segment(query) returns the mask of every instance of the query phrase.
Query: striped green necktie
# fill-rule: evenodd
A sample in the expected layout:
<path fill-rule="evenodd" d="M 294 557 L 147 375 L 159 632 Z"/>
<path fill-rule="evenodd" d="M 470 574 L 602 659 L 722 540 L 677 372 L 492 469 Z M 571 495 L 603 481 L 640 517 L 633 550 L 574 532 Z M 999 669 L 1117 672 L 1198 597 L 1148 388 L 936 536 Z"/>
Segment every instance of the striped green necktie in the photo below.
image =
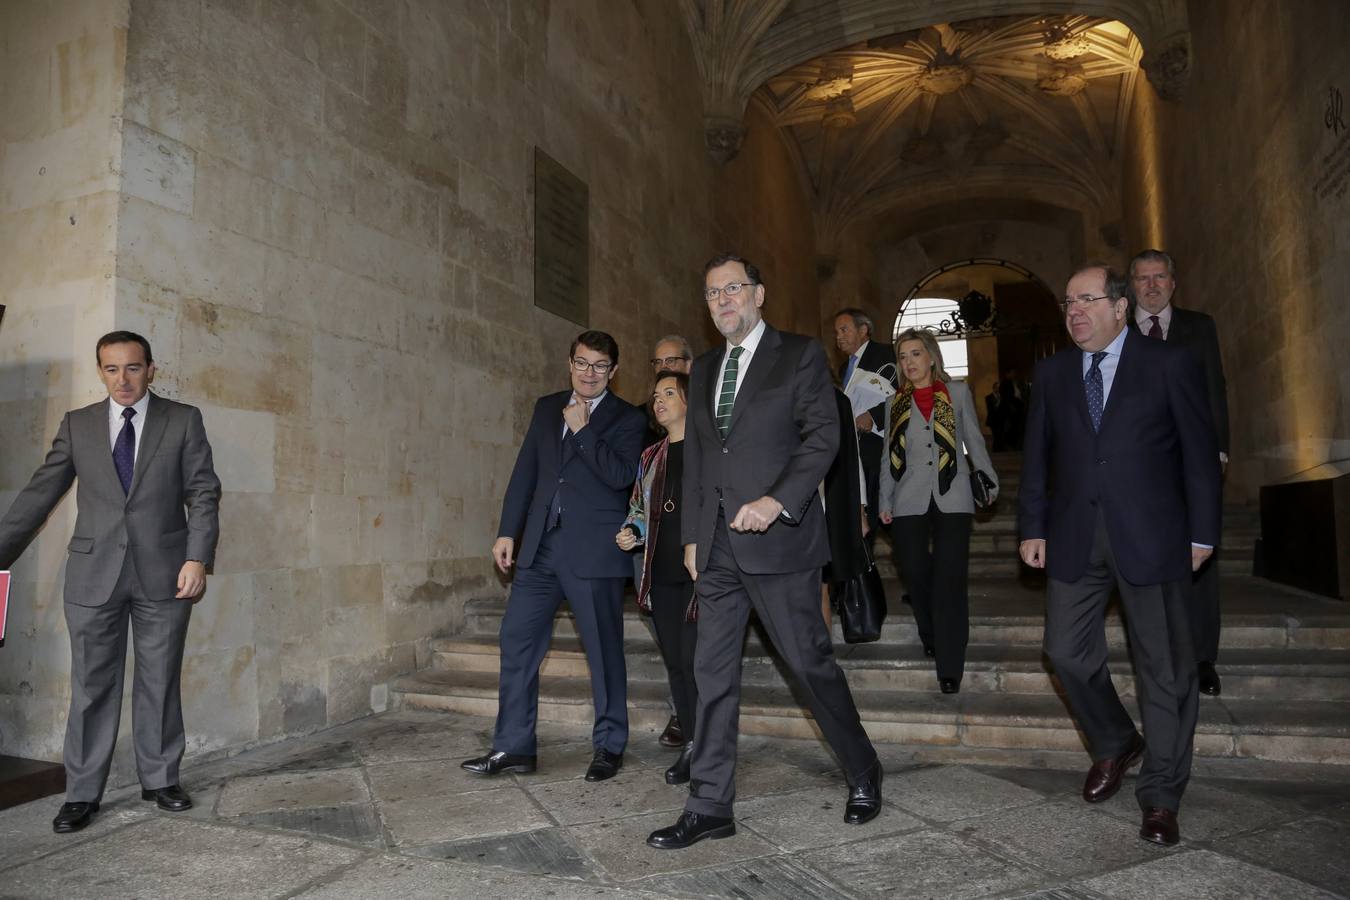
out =
<path fill-rule="evenodd" d="M 717 406 L 716 421 L 721 437 L 725 440 L 729 432 L 730 422 L 734 405 L 739 365 L 738 361 L 745 349 L 740 346 L 732 348 L 727 360 Z"/>

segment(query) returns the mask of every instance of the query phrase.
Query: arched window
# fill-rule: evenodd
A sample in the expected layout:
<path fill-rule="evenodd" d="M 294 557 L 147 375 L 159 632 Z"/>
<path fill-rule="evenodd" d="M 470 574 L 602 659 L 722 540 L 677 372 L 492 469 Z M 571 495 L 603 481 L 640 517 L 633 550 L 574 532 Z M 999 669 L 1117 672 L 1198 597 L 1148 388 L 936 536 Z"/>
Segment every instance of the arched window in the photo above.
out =
<path fill-rule="evenodd" d="M 895 321 L 893 332 L 893 340 L 903 331 L 910 328 L 923 328 L 937 333 L 943 320 L 951 320 L 952 314 L 958 310 L 957 301 L 943 298 L 917 296 L 908 301 Z M 939 336 L 944 366 L 950 376 L 965 378 L 969 372 L 967 340 L 954 336 Z"/>

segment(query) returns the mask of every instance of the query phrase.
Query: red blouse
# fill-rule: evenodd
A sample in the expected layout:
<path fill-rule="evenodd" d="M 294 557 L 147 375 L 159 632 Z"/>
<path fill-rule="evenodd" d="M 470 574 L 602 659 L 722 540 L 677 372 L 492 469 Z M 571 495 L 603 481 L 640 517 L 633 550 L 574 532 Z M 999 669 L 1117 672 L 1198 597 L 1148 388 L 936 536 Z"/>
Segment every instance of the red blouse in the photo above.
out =
<path fill-rule="evenodd" d="M 913 401 L 926 420 L 931 420 L 931 416 L 934 402 L 934 390 L 939 390 L 950 400 L 950 395 L 942 381 L 935 381 L 928 388 L 915 388 L 913 392 Z"/>

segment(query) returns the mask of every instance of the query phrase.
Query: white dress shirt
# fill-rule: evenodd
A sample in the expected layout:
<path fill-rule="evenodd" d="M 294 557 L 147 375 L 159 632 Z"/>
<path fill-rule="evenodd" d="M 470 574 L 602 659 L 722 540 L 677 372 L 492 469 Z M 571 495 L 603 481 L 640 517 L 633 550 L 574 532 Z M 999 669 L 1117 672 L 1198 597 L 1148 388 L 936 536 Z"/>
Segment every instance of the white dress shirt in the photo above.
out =
<path fill-rule="evenodd" d="M 135 436 L 135 455 L 133 459 L 138 458 L 140 445 L 148 412 L 150 394 L 148 390 L 131 408 L 136 409 L 136 415 L 132 418 L 132 422 Z M 110 449 L 114 449 L 118 438 L 124 426 L 123 410 L 127 407 L 122 406 L 110 397 L 108 423 L 109 427 Z"/>
<path fill-rule="evenodd" d="M 764 334 L 767 326 L 762 318 L 738 345 L 744 349 L 738 360 L 737 376 L 734 390 L 733 403 L 742 386 L 751 361 Z M 735 345 L 728 340 L 724 354 L 719 365 L 719 371 L 714 393 L 714 413 L 715 415 L 717 401 L 721 394 L 728 356 Z"/>
<path fill-rule="evenodd" d="M 608 395 L 607 388 L 601 395 L 591 400 L 586 401 L 588 408 L 588 416 L 593 415 L 600 402 Z M 569 427 L 564 419 L 562 435 L 565 438 L 569 432 Z M 578 399 L 574 391 L 570 402 L 574 402 Z"/>
<path fill-rule="evenodd" d="M 1144 307 L 1136 305 L 1136 321 L 1142 333 L 1147 337 L 1152 326 L 1151 318 L 1153 314 L 1149 313 Z M 1167 339 L 1170 333 L 1170 326 L 1173 310 L 1170 303 L 1157 314 L 1162 333 L 1163 339 Z"/>
<path fill-rule="evenodd" d="M 1098 365 L 1103 381 L 1103 412 L 1109 401 L 1109 397 L 1125 340 L 1127 329 L 1123 328 L 1112 342 L 1103 349 L 1107 354 Z M 1093 353 L 1088 351 L 1082 351 L 1082 372 L 1085 379 L 1091 367 Z"/>

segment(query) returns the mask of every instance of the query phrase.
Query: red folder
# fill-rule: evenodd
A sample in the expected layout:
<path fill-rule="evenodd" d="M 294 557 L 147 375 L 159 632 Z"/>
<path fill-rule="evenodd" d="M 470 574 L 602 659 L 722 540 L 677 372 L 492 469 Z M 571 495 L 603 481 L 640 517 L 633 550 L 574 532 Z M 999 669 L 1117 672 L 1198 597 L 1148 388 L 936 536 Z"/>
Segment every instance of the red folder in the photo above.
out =
<path fill-rule="evenodd" d="M 9 589 L 10 575 L 9 571 L 0 571 L 0 645 L 3 645 L 5 634 L 7 615 L 7 606 Z"/>

